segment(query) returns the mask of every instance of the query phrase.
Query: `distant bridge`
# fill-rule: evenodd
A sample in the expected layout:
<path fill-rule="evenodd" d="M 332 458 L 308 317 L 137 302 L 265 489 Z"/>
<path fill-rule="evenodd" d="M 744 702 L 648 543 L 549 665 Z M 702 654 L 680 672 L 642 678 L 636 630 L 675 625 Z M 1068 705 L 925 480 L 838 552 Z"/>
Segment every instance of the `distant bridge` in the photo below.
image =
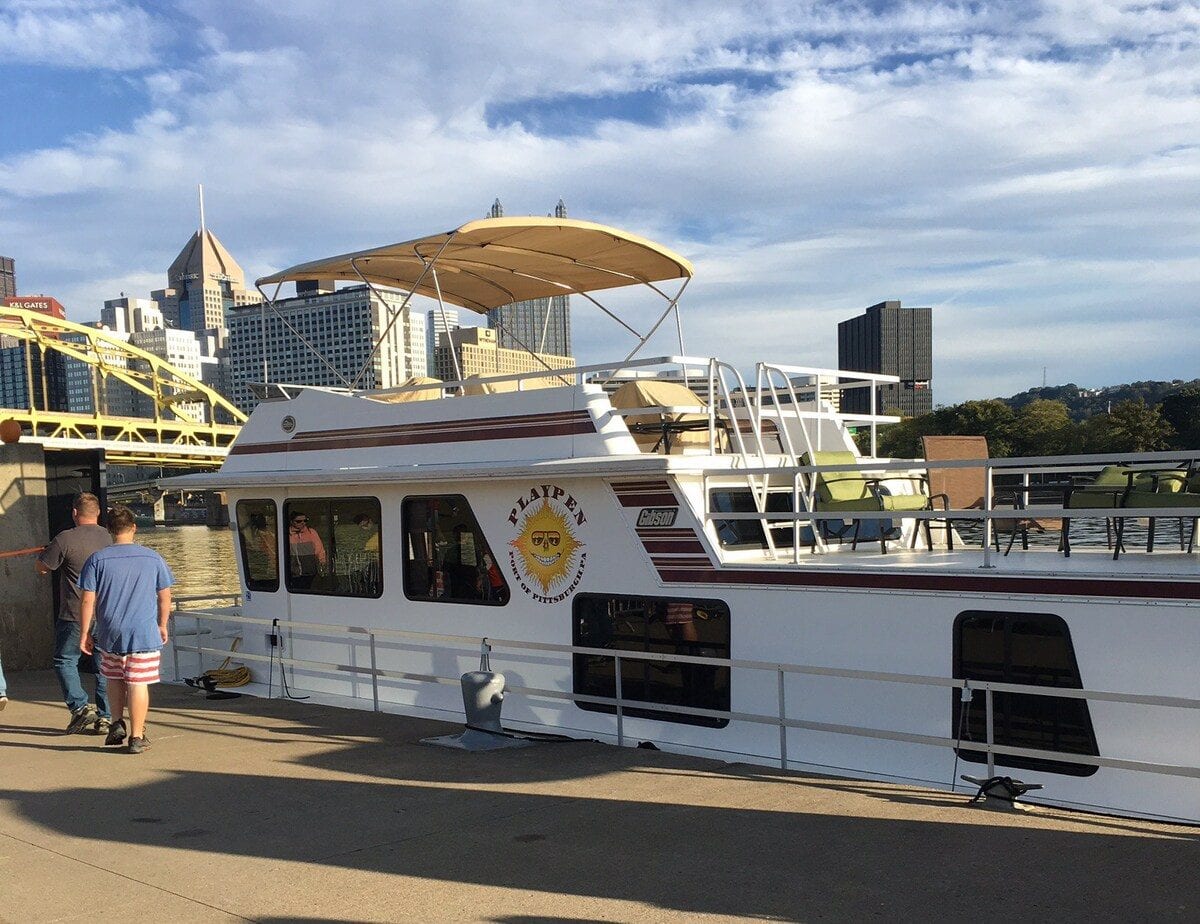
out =
<path fill-rule="evenodd" d="M 199 469 L 218 468 L 247 417 L 216 391 L 178 370 L 164 359 L 132 345 L 108 331 L 80 325 L 37 312 L 0 306 L 0 347 L 24 344 L 25 408 L 0 409 L 0 420 L 13 418 L 22 426 L 23 440 L 39 443 L 49 450 L 104 449 L 106 462 Z M 91 413 L 70 413 L 48 409 L 51 381 L 71 368 L 77 383 L 86 376 L 90 381 Z M 142 417 L 109 415 L 107 410 L 121 391 L 126 399 L 137 399 L 152 415 Z M 66 359 L 61 371 L 51 371 L 46 357 L 58 354 Z"/>

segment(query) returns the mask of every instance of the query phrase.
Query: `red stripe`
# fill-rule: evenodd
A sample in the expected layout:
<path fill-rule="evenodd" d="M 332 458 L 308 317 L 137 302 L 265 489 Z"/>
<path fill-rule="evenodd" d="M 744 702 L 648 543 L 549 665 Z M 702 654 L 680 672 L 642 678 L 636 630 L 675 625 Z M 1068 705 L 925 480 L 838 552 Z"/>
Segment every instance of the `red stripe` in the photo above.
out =
<path fill-rule="evenodd" d="M 1078 579 L 1011 577 L 986 577 L 935 575 L 909 575 L 834 573 L 804 573 L 780 570 L 716 569 L 708 565 L 703 567 L 674 562 L 668 559 L 654 559 L 660 578 L 666 582 L 690 584 L 712 584 L 857 589 L 911 590 L 956 593 L 1040 595 L 1140 599 L 1200 599 L 1200 583 L 1186 582 Z"/>
<path fill-rule="evenodd" d="M 679 502 L 673 493 L 629 493 L 625 494 L 616 494 L 622 507 L 663 506 L 678 506 Z"/>
<path fill-rule="evenodd" d="M 230 455 L 313 451 L 407 445 L 418 445 L 504 439 L 523 439 L 596 433 L 594 422 L 586 411 L 571 412 L 490 419 L 474 419 L 443 424 L 425 424 L 323 431 L 301 434 L 286 442 L 235 445 L 229 450 Z"/>

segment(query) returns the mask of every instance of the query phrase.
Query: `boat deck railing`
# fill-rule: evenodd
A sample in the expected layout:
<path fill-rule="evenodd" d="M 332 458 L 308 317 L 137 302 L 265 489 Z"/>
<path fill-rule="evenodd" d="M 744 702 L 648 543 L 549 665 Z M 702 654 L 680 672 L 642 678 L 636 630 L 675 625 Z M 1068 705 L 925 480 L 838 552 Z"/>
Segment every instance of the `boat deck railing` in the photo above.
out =
<path fill-rule="evenodd" d="M 997 740 L 994 695 L 1015 694 L 1135 705 L 1153 709 L 1200 710 L 1200 699 L 1105 690 L 1090 690 L 756 660 L 630 651 L 481 636 L 470 636 L 248 617 L 236 606 L 212 608 L 176 608 L 173 614 L 173 637 L 195 637 L 195 645 L 172 644 L 174 679 L 181 680 L 180 653 L 195 654 L 197 674 L 205 670 L 205 656 L 264 664 L 330 676 L 370 680 L 373 710 L 382 711 L 385 681 L 458 686 L 461 678 L 379 667 L 382 653 L 406 648 L 427 653 L 431 645 L 466 655 L 485 655 L 496 670 L 504 671 L 504 652 L 517 658 L 530 653 L 551 653 L 564 656 L 564 663 L 578 654 L 613 659 L 615 696 L 583 694 L 560 688 L 509 686 L 506 692 L 538 700 L 607 706 L 613 709 L 613 725 L 606 736 L 621 746 L 627 741 L 625 726 L 630 709 L 773 726 L 778 729 L 778 751 L 756 757 L 777 759 L 782 770 L 803 762 L 789 756 L 787 731 L 798 729 L 908 743 L 986 754 L 988 777 L 994 776 L 997 761 L 1012 757 L 1200 779 L 1200 767 L 1133 758 L 1014 746 Z M 923 734 L 901 729 L 823 722 L 804 718 L 804 702 L 787 696 L 786 678 L 798 675 L 959 690 L 963 704 L 984 697 L 985 740 Z M 623 694 L 623 666 L 633 662 L 698 665 L 775 675 L 776 707 L 770 713 L 701 708 L 631 699 Z M 365 647 L 368 664 L 348 663 L 285 656 L 282 652 L 266 655 L 217 648 L 199 643 L 205 635 L 229 637 L 212 629 L 213 624 L 263 628 L 273 633 L 282 630 L 302 636 L 350 645 L 356 654 Z M 180 619 L 193 620 L 194 631 L 179 631 Z"/>
<path fill-rule="evenodd" d="M 962 551 L 980 555 L 982 567 L 994 567 L 999 553 L 993 552 L 998 533 L 1011 541 L 1019 531 L 1046 521 L 1105 525 L 1106 521 L 1179 520 L 1181 538 L 1186 538 L 1182 524 L 1190 522 L 1192 529 L 1191 549 L 1197 549 L 1194 532 L 1200 511 L 1195 494 L 1184 491 L 1165 495 L 1168 500 L 1151 507 L 1137 507 L 1134 494 L 1122 505 L 1121 492 L 1113 492 L 1114 505 L 1101 507 L 1076 507 L 1070 501 L 1073 490 L 1087 491 L 1094 476 L 1105 466 L 1118 465 L 1140 474 L 1187 472 L 1190 479 L 1200 470 L 1200 450 L 1144 453 L 950 460 L 862 458 L 853 464 L 823 465 L 796 465 L 781 457 L 780 464 L 704 473 L 705 524 L 743 521 L 760 522 L 765 537 L 764 558 L 798 564 L 839 548 L 822 527 L 825 523 L 843 525 L 856 520 L 878 523 L 880 527 L 900 521 L 904 527 L 903 539 L 892 548 L 928 548 L 914 530 L 923 521 L 977 526 L 977 545 L 958 539 Z M 984 493 L 980 507 L 894 511 L 877 509 L 820 511 L 814 498 L 819 475 L 853 473 L 876 482 L 896 493 L 914 493 L 932 470 L 983 469 Z M 758 508 L 750 513 L 713 510 L 713 492 L 750 483 Z M 1058 552 L 1095 551 L 1083 534 L 1090 532 L 1086 527 L 1068 547 L 1060 541 Z M 765 498 L 772 493 L 788 496 L 790 510 L 768 512 Z M 859 553 L 879 556 L 878 537 L 858 541 Z M 780 547 L 770 538 L 782 529 L 792 532 L 791 542 Z M 1122 550 L 1108 543 L 1107 554 L 1116 559 Z"/>

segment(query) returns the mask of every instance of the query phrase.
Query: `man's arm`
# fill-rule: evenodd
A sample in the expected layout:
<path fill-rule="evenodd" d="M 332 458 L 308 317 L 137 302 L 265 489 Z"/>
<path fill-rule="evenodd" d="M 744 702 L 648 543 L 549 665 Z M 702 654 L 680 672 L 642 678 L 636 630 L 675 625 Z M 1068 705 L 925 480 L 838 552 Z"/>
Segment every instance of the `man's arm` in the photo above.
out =
<path fill-rule="evenodd" d="M 40 575 L 46 575 L 57 569 L 63 562 L 63 555 L 57 535 L 50 543 L 34 560 L 35 568 Z"/>
<path fill-rule="evenodd" d="M 161 639 L 164 645 L 168 642 L 169 635 L 168 628 L 171 610 L 172 597 L 170 587 L 161 589 L 157 592 L 158 614 L 158 623 Z"/>
<path fill-rule="evenodd" d="M 84 653 L 89 655 L 93 653 L 93 642 L 90 631 L 94 616 L 96 597 L 96 592 L 86 590 L 82 592 L 80 615 L 80 650 Z"/>

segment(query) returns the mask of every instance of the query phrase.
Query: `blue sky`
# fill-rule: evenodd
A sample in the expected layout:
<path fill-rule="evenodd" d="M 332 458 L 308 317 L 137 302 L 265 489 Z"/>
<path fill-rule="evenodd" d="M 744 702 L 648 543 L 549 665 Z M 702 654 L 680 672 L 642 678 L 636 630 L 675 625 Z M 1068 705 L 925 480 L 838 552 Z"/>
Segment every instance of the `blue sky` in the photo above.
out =
<path fill-rule="evenodd" d="M 572 214 L 656 238 L 693 259 L 698 272 L 683 301 L 687 350 L 749 365 L 758 359 L 823 366 L 836 364 L 836 323 L 885 298 L 935 307 L 935 399 L 943 403 L 1016 392 L 1042 381 L 1096 386 L 1138 379 L 1200 377 L 1200 2 L 746 3 L 505 3 L 288 2 L 0 0 L 0 252 L 16 258 L 20 290 L 56 295 L 76 320 L 93 319 L 105 298 L 162 287 L 168 264 L 196 226 L 195 185 L 204 182 L 209 223 L 252 278 L 298 261 L 440 231 L 482 215 L 497 196 L 510 214 L 546 214 L 561 196 Z M 579 306 L 573 319 L 579 359 L 601 362 L 626 346 L 616 326 Z"/>

